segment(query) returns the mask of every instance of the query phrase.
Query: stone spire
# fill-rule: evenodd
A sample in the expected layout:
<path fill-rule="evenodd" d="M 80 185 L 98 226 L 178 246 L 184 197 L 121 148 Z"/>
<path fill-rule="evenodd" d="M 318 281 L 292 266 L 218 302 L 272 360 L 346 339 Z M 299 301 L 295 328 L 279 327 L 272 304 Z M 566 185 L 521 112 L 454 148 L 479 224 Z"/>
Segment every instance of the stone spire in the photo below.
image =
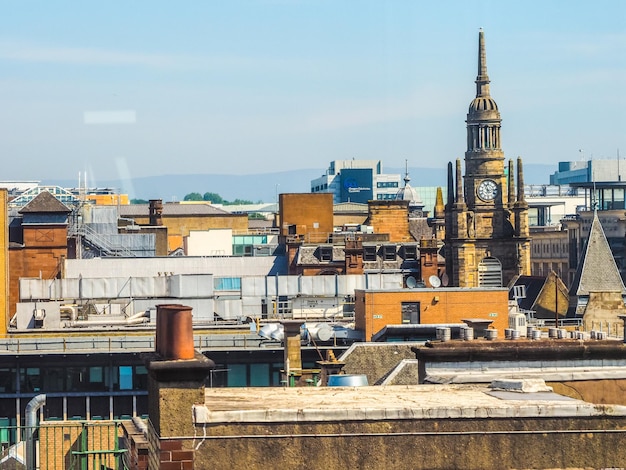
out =
<path fill-rule="evenodd" d="M 508 167 L 508 202 L 510 208 L 515 201 L 515 177 L 513 160 L 509 158 Z"/>
<path fill-rule="evenodd" d="M 529 237 L 530 233 L 530 230 L 528 222 L 528 205 L 525 200 L 524 189 L 524 183 L 522 159 L 518 156 L 517 163 L 517 199 L 513 205 L 513 211 L 515 215 L 515 235 L 519 237 Z"/>
<path fill-rule="evenodd" d="M 455 200 L 454 195 L 454 181 L 453 166 L 452 162 L 448 162 L 447 177 L 447 207 L 451 207 Z"/>
<path fill-rule="evenodd" d="M 443 199 L 442 189 L 441 187 L 437 187 L 436 196 L 436 198 L 434 210 L 434 214 L 435 218 L 439 219 L 443 219 L 445 215 L 445 211 Z"/>
<path fill-rule="evenodd" d="M 521 203 L 525 203 L 524 188 L 523 166 L 521 157 L 518 157 L 517 162 L 517 182 L 518 186 L 517 191 L 517 202 Z"/>
<path fill-rule="evenodd" d="M 481 157 L 485 152 L 490 152 L 494 156 L 495 151 L 501 152 L 500 129 L 501 119 L 497 104 L 490 94 L 490 81 L 487 72 L 485 40 L 482 28 L 479 33 L 478 74 L 475 81 L 476 85 L 476 96 L 470 104 L 467 116 L 467 149 L 466 158 L 474 153 L 479 153 Z M 466 167 L 466 174 L 474 173 Z M 496 156 L 503 159 L 503 155 Z"/>
<path fill-rule="evenodd" d="M 443 199 L 443 192 L 441 187 L 437 187 L 436 198 L 434 210 L 434 217 L 432 220 L 433 237 L 442 242 L 444 241 L 446 232 L 446 224 L 450 224 L 447 221 L 448 217 L 447 217 Z"/>
<path fill-rule="evenodd" d="M 465 204 L 463 189 L 463 183 L 461 171 L 461 163 L 460 159 L 456 159 L 456 204 Z"/>
<path fill-rule="evenodd" d="M 486 52 L 485 45 L 484 32 L 481 27 L 479 31 L 479 43 L 478 66 L 478 74 L 475 82 L 477 89 L 477 97 L 489 97 L 489 84 L 490 82 L 487 71 Z"/>

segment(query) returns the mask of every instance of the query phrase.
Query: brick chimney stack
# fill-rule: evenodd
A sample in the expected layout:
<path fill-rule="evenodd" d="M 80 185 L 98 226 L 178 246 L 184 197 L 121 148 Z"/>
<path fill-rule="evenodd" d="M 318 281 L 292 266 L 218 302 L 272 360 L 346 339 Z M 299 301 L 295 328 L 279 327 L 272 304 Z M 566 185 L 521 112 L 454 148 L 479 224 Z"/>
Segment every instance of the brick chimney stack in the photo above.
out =
<path fill-rule="evenodd" d="M 187 306 L 167 304 L 169 305 L 157 305 L 156 352 L 144 355 L 149 374 L 148 385 L 148 406 L 150 420 L 159 438 L 159 447 L 166 452 L 160 452 L 161 464 L 173 462 L 182 465 L 184 460 L 193 463 L 193 448 L 190 441 L 173 439 L 167 439 L 177 436 L 194 436 L 194 427 L 190 418 L 193 405 L 205 404 L 205 381 L 214 365 L 212 361 L 194 349 L 192 321 L 192 308 Z M 186 465 L 175 468 L 187 468 Z"/>

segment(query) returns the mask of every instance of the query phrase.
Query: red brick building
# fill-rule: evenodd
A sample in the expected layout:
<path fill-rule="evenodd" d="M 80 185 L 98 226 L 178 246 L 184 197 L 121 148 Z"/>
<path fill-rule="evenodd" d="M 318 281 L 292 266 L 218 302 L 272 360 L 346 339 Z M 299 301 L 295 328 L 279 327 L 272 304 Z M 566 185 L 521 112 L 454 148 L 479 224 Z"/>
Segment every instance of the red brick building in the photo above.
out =
<path fill-rule="evenodd" d="M 49 279 L 59 276 L 62 268 L 62 262 L 67 256 L 67 236 L 68 214 L 72 211 L 49 192 L 42 192 L 18 212 L 23 217 L 14 219 L 10 228 L 9 259 L 9 318 L 15 313 L 16 304 L 19 299 L 19 279 L 31 277 Z"/>

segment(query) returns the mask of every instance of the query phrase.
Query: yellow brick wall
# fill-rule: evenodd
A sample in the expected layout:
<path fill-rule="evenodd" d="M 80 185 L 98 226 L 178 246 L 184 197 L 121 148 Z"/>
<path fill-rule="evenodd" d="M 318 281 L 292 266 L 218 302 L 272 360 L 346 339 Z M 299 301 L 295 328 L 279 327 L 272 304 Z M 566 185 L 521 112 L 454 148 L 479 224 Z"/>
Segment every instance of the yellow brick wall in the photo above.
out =
<path fill-rule="evenodd" d="M 72 456 L 72 451 L 86 450 L 82 448 L 83 439 L 89 451 L 105 451 L 115 449 L 116 441 L 121 432 L 116 423 L 112 422 L 96 422 L 84 426 L 81 422 L 61 421 L 57 422 L 42 423 L 39 434 L 39 469 L 69 469 L 73 459 L 77 460 L 77 456 Z M 115 464 L 115 458 L 112 454 L 104 453 L 94 454 L 86 458 L 87 468 L 117 468 Z M 75 463 L 73 468 L 82 468 Z"/>
<path fill-rule="evenodd" d="M 329 234 L 333 232 L 333 195 L 329 193 L 319 193 L 315 194 L 303 193 L 286 193 L 279 195 L 279 199 L 281 227 L 280 231 L 281 235 L 288 235 L 288 226 L 293 225 L 297 226 L 297 234 L 307 237 L 307 241 L 316 242 L 325 242 Z"/>
<path fill-rule="evenodd" d="M 129 198 L 127 194 L 89 194 L 85 196 L 86 200 L 94 202 L 97 205 L 129 205 Z"/>
<path fill-rule="evenodd" d="M 3 228 L 0 232 L 0 298 L 2 299 L 0 302 L 0 337 L 5 337 L 8 329 L 8 323 L 10 319 L 8 315 L 9 285 L 8 278 L 8 211 L 7 207 L 8 197 L 7 189 L 0 189 L 0 219 Z"/>
<path fill-rule="evenodd" d="M 374 227 L 374 233 L 385 233 L 389 234 L 389 241 L 394 242 L 404 242 L 415 241 L 409 232 L 408 213 L 408 201 L 397 201 L 369 201 L 369 209 L 368 224 Z"/>

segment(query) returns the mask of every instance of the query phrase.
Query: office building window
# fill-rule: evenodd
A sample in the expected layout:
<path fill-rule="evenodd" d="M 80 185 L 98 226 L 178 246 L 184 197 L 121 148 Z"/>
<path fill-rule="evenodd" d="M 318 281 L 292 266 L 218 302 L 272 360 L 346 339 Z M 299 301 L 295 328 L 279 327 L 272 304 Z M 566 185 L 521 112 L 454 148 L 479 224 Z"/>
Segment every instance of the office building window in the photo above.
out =
<path fill-rule="evenodd" d="M 16 373 L 15 369 L 9 368 L 0 368 L 0 393 L 10 393 L 15 391 L 15 383 Z"/>
<path fill-rule="evenodd" d="M 133 370 L 132 366 L 119 366 L 119 390 L 133 390 Z"/>
<path fill-rule="evenodd" d="M 20 370 L 21 392 L 39 392 L 41 389 L 41 377 L 40 368 L 21 368 Z"/>

